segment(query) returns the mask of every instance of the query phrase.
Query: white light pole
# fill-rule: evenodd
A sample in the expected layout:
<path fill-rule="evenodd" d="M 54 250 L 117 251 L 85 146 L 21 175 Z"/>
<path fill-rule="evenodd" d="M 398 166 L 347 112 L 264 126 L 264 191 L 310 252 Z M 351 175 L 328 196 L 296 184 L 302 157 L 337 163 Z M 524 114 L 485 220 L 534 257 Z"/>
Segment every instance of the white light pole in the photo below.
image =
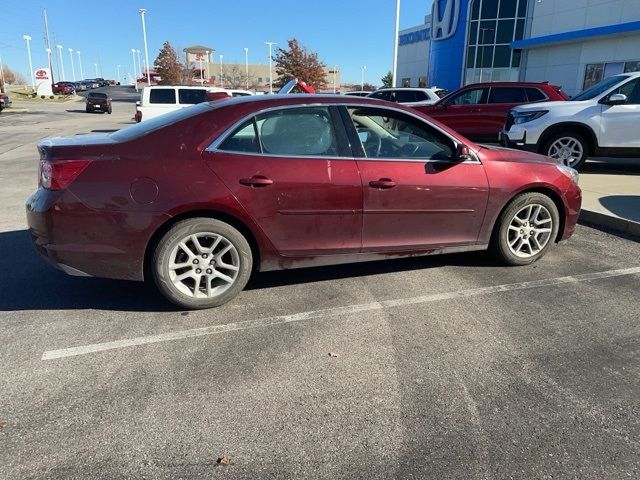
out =
<path fill-rule="evenodd" d="M 3 70 L 3 65 L 1 55 L 0 58 L 0 93 L 5 93 L 6 90 L 5 83 L 4 75 Z"/>
<path fill-rule="evenodd" d="M 145 17 L 146 9 L 140 7 L 139 12 L 141 14 L 143 33 L 144 41 L 145 55 L 145 59 L 147 71 L 147 83 L 149 86 L 151 85 L 149 64 L 148 49 L 146 33 Z"/>
<path fill-rule="evenodd" d="M 333 92 L 335 95 L 336 91 L 336 78 L 338 65 L 334 65 L 333 74 Z"/>
<path fill-rule="evenodd" d="M 200 54 L 198 61 L 199 60 L 200 79 L 202 85 L 204 84 L 203 73 L 202 57 Z"/>
<path fill-rule="evenodd" d="M 58 48 L 59 57 L 61 68 L 61 76 L 60 80 L 66 80 L 66 75 L 64 69 L 63 56 L 62 52 L 63 46 L 61 45 L 56 45 L 57 50 Z"/>
<path fill-rule="evenodd" d="M 270 94 L 273 94 L 273 87 L 272 68 L 272 47 L 278 43 L 272 42 L 264 42 L 265 44 L 269 46 L 269 90 Z"/>
<path fill-rule="evenodd" d="M 220 73 L 221 87 L 224 88 L 223 68 L 223 67 L 223 54 L 219 55 L 220 63 Z"/>
<path fill-rule="evenodd" d="M 398 49 L 399 21 L 400 13 L 400 0 L 396 0 L 396 13 L 395 20 L 394 37 L 393 52 L 392 75 L 392 87 L 396 87 L 397 71 Z"/>
<path fill-rule="evenodd" d="M 30 67 L 29 78 L 31 79 L 31 83 L 34 90 L 35 92 L 35 82 L 33 69 L 32 64 L 31 52 L 30 47 L 30 41 L 32 37 L 28 35 L 23 35 L 23 39 L 26 40 L 28 53 L 29 67 Z"/>
<path fill-rule="evenodd" d="M 364 90 L 364 73 L 367 67 L 363 65 L 362 67 L 361 65 L 361 90 Z"/>
<path fill-rule="evenodd" d="M 100 77 L 99 76 L 98 71 L 98 64 L 96 63 L 94 63 L 95 73 L 96 78 Z"/>
<path fill-rule="evenodd" d="M 248 65 L 248 53 L 249 49 L 245 47 L 244 49 L 245 55 L 245 71 L 246 87 L 247 91 L 249 88 L 249 84 Z"/>
<path fill-rule="evenodd" d="M 47 53 L 49 69 L 50 69 L 50 75 L 51 83 L 53 83 L 53 72 L 51 60 L 51 52 L 52 52 L 50 48 L 46 48 L 45 50 Z M 0 63 L 0 71 L 1 69 L 1 61 Z M 1 76 L 1 71 L 0 74 Z"/>
<path fill-rule="evenodd" d="M 121 80 L 120 75 L 120 69 L 121 65 L 117 65 L 117 81 L 119 84 Z"/>
<path fill-rule="evenodd" d="M 68 48 L 69 53 L 71 61 L 72 71 L 72 77 L 74 82 L 76 81 L 75 72 L 74 62 L 73 53 L 74 50 L 72 48 Z"/>
<path fill-rule="evenodd" d="M 81 58 L 81 51 L 76 51 L 76 52 L 78 56 L 79 69 L 80 73 L 80 78 L 81 80 L 84 79 L 84 75 L 83 70 Z"/>
<path fill-rule="evenodd" d="M 207 49 L 206 54 L 206 66 L 207 78 L 207 82 L 211 81 L 210 80 L 210 53 Z"/>
<path fill-rule="evenodd" d="M 137 92 L 137 82 L 136 65 L 136 61 L 135 54 L 136 50 L 133 48 L 131 49 L 133 64 L 133 76 L 131 77 Z"/>
<path fill-rule="evenodd" d="M 136 51 L 138 63 L 138 69 L 141 74 L 142 72 L 142 66 L 140 54 L 140 50 L 138 48 Z"/>

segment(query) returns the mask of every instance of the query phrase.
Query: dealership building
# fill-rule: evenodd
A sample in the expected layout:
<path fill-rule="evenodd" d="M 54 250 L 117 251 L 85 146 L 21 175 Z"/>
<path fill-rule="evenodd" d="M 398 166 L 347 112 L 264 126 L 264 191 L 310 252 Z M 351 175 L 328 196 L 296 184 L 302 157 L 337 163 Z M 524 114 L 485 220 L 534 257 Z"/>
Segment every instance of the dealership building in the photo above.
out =
<path fill-rule="evenodd" d="M 436 86 L 452 90 L 469 83 L 495 81 L 548 81 L 562 86 L 568 94 L 573 95 L 589 86 L 615 74 L 640 70 L 640 0 L 434 0 L 432 10 L 422 24 L 401 31 L 399 35 L 397 86 Z"/>

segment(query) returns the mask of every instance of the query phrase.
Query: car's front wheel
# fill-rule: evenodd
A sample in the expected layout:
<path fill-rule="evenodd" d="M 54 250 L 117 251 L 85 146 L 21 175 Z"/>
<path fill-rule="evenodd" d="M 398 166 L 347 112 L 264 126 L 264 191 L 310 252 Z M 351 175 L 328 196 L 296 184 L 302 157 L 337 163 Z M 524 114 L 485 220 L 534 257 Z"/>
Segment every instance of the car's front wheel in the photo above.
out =
<path fill-rule="evenodd" d="M 586 162 L 588 151 L 588 144 L 584 137 L 579 134 L 571 132 L 558 132 L 551 135 L 545 142 L 542 149 L 542 153 L 550 157 L 558 160 L 565 165 L 577 169 L 581 167 Z"/>
<path fill-rule="evenodd" d="M 202 309 L 221 305 L 232 299 L 242 291 L 249 279 L 252 270 L 253 260 L 251 249 L 245 237 L 236 229 L 230 225 L 218 220 L 206 218 L 195 218 L 178 222 L 164 235 L 156 247 L 152 263 L 153 277 L 158 288 L 165 297 L 178 306 L 189 309 Z"/>
<path fill-rule="evenodd" d="M 546 195 L 535 192 L 518 195 L 502 213 L 498 219 L 493 235 L 491 248 L 498 258 L 508 265 L 527 265 L 533 263 L 546 254 L 549 249 L 554 243 L 558 233 L 560 217 L 555 203 Z"/>

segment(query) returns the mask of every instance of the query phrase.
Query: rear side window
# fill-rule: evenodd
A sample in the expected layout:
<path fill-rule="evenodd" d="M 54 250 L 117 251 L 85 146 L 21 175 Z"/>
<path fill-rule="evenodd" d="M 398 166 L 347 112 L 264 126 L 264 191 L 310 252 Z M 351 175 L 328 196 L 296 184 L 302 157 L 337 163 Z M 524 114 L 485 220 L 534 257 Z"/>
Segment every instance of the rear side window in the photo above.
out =
<path fill-rule="evenodd" d="M 462 105 L 485 104 L 487 101 L 488 88 L 478 88 L 476 89 L 472 89 L 466 90 L 453 97 L 450 102 L 451 103 L 457 105 Z"/>
<path fill-rule="evenodd" d="M 526 99 L 525 94 L 523 88 L 515 87 L 492 87 L 489 97 L 489 104 L 512 103 L 526 103 Z"/>
<path fill-rule="evenodd" d="M 176 94 L 174 88 L 166 88 L 164 89 L 151 89 L 149 97 L 149 104 L 176 104 Z"/>
<path fill-rule="evenodd" d="M 526 90 L 526 94 L 529 102 L 535 102 L 545 100 L 547 99 L 546 95 L 543 92 L 536 88 L 527 88 Z"/>
<path fill-rule="evenodd" d="M 202 89 L 178 89 L 179 104 L 196 104 L 201 103 L 207 101 L 206 94 L 206 90 Z"/>
<path fill-rule="evenodd" d="M 280 110 L 259 115 L 255 118 L 263 153 L 268 154 L 286 156 L 337 156 L 337 143 L 332 121 L 328 108 L 324 107 L 305 107 Z"/>
<path fill-rule="evenodd" d="M 378 99 L 383 100 L 389 100 L 390 98 L 390 93 L 392 92 L 386 91 L 381 91 L 379 92 L 375 92 L 369 95 L 369 97 Z"/>
<path fill-rule="evenodd" d="M 244 123 L 218 147 L 219 150 L 233 152 L 259 153 L 260 149 L 257 134 L 257 130 L 254 119 L 252 119 Z"/>
<path fill-rule="evenodd" d="M 407 91 L 399 90 L 394 92 L 394 96 L 393 101 L 400 103 L 405 103 L 414 102 L 418 101 L 415 91 Z"/>
<path fill-rule="evenodd" d="M 250 96 L 250 94 L 249 93 L 239 92 L 232 92 L 232 96 L 235 97 Z"/>

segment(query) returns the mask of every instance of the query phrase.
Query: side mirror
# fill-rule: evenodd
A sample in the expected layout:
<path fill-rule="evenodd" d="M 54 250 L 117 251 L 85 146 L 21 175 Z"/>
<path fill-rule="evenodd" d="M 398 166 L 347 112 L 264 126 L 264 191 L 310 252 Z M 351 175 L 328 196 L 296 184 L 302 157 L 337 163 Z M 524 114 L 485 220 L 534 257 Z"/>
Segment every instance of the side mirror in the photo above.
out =
<path fill-rule="evenodd" d="M 627 96 L 623 94 L 614 94 L 610 96 L 606 102 L 607 105 L 621 105 L 626 103 L 627 101 Z"/>
<path fill-rule="evenodd" d="M 471 152 L 468 146 L 463 144 L 458 144 L 456 151 L 456 160 L 460 161 L 460 162 L 468 160 L 472 160 Z"/>

